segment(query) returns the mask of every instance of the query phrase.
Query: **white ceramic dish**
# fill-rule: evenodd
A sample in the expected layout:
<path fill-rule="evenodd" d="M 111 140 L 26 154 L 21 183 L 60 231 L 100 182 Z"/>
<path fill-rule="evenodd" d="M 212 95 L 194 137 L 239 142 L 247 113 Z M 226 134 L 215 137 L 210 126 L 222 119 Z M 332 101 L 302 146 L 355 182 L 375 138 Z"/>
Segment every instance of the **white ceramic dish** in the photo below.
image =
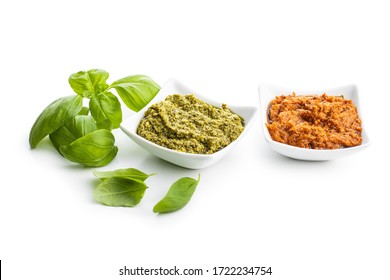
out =
<path fill-rule="evenodd" d="M 245 126 L 244 130 L 238 138 L 226 147 L 215 153 L 209 155 L 197 154 L 193 154 L 175 151 L 158 145 L 143 138 L 136 134 L 136 130 L 140 121 L 143 117 L 145 112 L 150 106 L 150 105 L 164 100 L 168 95 L 177 93 L 182 94 L 193 94 L 198 98 L 212 105 L 220 107 L 222 103 L 210 99 L 197 93 L 197 92 L 189 88 L 175 79 L 169 79 L 152 101 L 148 105 L 135 115 L 122 122 L 121 128 L 133 141 L 146 150 L 158 157 L 179 166 L 191 169 L 199 169 L 211 166 L 220 160 L 241 140 L 252 124 L 258 109 L 256 107 L 246 106 L 236 106 L 229 104 L 228 105 L 231 110 L 242 117 L 245 121 Z"/>
<path fill-rule="evenodd" d="M 365 128 L 361 113 L 358 97 L 358 91 L 356 85 L 348 85 L 330 89 L 314 90 L 307 90 L 291 89 L 265 84 L 259 85 L 259 96 L 260 100 L 262 128 L 266 140 L 272 149 L 281 154 L 291 158 L 310 161 L 320 161 L 331 160 L 355 153 L 364 149 L 370 145 L 370 141 Z M 358 110 L 359 115 L 363 122 L 363 134 L 362 132 L 363 141 L 361 145 L 349 148 L 330 150 L 316 150 L 296 147 L 274 141 L 271 137 L 266 126 L 269 103 L 277 96 L 290 94 L 294 92 L 299 95 L 321 94 L 325 93 L 329 95 L 344 95 L 345 98 L 352 100 Z"/>

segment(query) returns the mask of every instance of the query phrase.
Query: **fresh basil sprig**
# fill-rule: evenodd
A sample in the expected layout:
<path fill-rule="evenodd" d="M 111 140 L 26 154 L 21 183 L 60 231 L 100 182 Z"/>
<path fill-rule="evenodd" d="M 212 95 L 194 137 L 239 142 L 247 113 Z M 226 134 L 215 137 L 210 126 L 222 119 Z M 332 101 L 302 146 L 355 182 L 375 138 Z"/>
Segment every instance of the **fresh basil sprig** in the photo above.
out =
<path fill-rule="evenodd" d="M 158 213 L 166 213 L 176 211 L 182 208 L 189 202 L 193 195 L 200 180 L 200 174 L 197 180 L 187 177 L 182 178 L 174 182 L 163 199 L 156 204 L 153 209 L 153 212 Z"/>
<path fill-rule="evenodd" d="M 110 73 L 100 69 L 93 69 L 86 71 L 80 71 L 71 75 L 68 80 L 71 87 L 77 95 L 69 96 L 57 99 L 43 110 L 31 128 L 29 139 L 30 146 L 33 150 L 43 138 L 49 135 L 51 141 L 57 150 L 66 158 L 74 162 L 87 166 L 102 166 L 107 164 L 116 156 L 118 149 L 114 144 L 115 139 L 110 130 L 119 128 L 122 118 L 122 112 L 120 100 L 109 90 L 115 89 L 121 99 L 131 110 L 139 111 L 150 102 L 161 88 L 149 77 L 142 75 L 129 76 L 118 80 L 109 85 L 107 81 Z M 84 98 L 89 99 L 89 107 L 82 107 Z"/>

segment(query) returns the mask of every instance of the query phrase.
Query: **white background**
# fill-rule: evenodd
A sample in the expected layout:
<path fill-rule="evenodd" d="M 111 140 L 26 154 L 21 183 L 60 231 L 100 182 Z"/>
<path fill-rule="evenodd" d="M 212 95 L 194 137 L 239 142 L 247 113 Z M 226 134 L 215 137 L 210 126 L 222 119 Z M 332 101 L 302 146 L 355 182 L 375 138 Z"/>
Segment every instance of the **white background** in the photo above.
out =
<path fill-rule="evenodd" d="M 1 1 L 0 7 L 1 151 L 0 224 L 0 255 L 3 279 L 162 279 L 158 277 L 124 277 L 117 274 L 121 267 L 171 267 L 211 269 L 215 266 L 272 266 L 273 275 L 261 279 L 390 279 L 389 179 L 389 81 L 390 75 L 389 10 L 383 1 L 279 1 L 73 1 Z M 28 133 L 35 119 L 53 99 L 73 94 L 67 80 L 70 73 L 99 67 L 111 73 L 109 82 L 133 74 L 146 74 L 162 85 L 173 76 L 200 93 L 229 104 L 258 105 L 258 83 L 271 83 L 287 87 L 322 89 L 352 83 L 358 85 L 363 122 L 372 141 L 371 147 L 354 155 L 334 161 L 313 163 L 288 159 L 270 150 L 263 137 L 259 118 L 246 136 L 222 162 L 201 171 L 180 168 L 156 158 L 137 146 L 119 130 L 115 131 L 119 153 L 109 165 L 100 170 L 132 167 L 159 174 L 147 180 L 149 188 L 140 204 L 134 208 L 105 207 L 93 201 L 92 192 L 97 183 L 90 169 L 74 165 L 59 156 L 46 138 L 34 151 L 28 147 Z M 158 216 L 151 210 L 176 179 L 185 176 L 197 177 L 199 172 L 202 179 L 190 203 L 179 212 Z M 210 275 L 201 277 L 168 277 L 164 279 L 226 279 Z M 251 277 L 232 276 L 228 279 L 255 279 Z M 125 117 L 131 113 L 123 107 Z"/>

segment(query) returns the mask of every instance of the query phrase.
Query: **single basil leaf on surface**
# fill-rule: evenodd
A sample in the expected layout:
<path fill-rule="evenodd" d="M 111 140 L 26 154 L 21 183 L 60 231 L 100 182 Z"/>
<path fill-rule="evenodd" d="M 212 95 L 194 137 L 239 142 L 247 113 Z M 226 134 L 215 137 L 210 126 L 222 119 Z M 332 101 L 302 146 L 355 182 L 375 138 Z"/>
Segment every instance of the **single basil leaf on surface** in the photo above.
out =
<path fill-rule="evenodd" d="M 103 166 L 111 162 L 118 152 L 118 148 L 114 146 L 115 140 L 114 135 L 109 131 L 105 129 L 101 129 L 90 133 L 74 141 L 68 146 L 60 146 L 60 153 L 67 159 L 85 166 L 96 167 Z"/>
<path fill-rule="evenodd" d="M 97 69 L 93 69 L 88 71 L 80 71 L 69 76 L 69 83 L 72 88 L 77 94 L 87 98 L 90 98 L 106 90 L 108 86 L 106 82 L 109 76 L 109 73 L 103 70 Z"/>
<path fill-rule="evenodd" d="M 160 89 L 160 86 L 150 78 L 146 76 L 142 75 L 132 75 L 118 80 L 111 84 L 109 88 L 115 88 L 121 98 L 128 108 L 136 112 L 140 111 L 144 107 L 153 99 Z"/>
<path fill-rule="evenodd" d="M 155 205 L 152 212 L 159 213 L 166 213 L 176 211 L 184 207 L 190 200 L 200 180 L 200 174 L 197 180 L 187 177 L 182 178 L 173 183 L 164 198 Z"/>
<path fill-rule="evenodd" d="M 38 117 L 32 127 L 30 131 L 29 139 L 30 147 L 35 148 L 40 141 L 47 136 L 62 126 L 70 119 L 79 113 L 82 107 L 82 96 L 73 95 L 71 96 L 64 97 L 56 100 L 46 107 L 43 111 Z"/>
<path fill-rule="evenodd" d="M 147 174 L 137 169 L 133 168 L 128 168 L 126 169 L 119 169 L 111 171 L 99 172 L 101 171 L 93 171 L 94 175 L 98 178 L 102 180 L 113 177 L 118 177 L 136 179 L 142 181 L 144 181 L 149 177 L 156 174 Z"/>
<path fill-rule="evenodd" d="M 108 178 L 100 183 L 95 190 L 93 195 L 95 200 L 105 205 L 112 206 L 119 206 L 132 207 L 136 205 L 140 202 L 144 195 L 145 191 L 147 187 L 143 181 L 127 178 L 117 177 Z"/>
<path fill-rule="evenodd" d="M 96 122 L 92 116 L 81 115 L 77 115 L 67 122 L 61 127 L 49 135 L 51 141 L 54 146 L 58 151 L 60 146 L 67 146 L 79 138 L 92 132 L 97 130 Z"/>
<path fill-rule="evenodd" d="M 119 128 L 119 126 L 122 121 L 122 115 L 121 104 L 116 96 L 109 92 L 105 92 L 91 98 L 89 104 L 90 113 L 94 118 L 97 122 L 98 128 L 104 128 L 109 130 Z"/>

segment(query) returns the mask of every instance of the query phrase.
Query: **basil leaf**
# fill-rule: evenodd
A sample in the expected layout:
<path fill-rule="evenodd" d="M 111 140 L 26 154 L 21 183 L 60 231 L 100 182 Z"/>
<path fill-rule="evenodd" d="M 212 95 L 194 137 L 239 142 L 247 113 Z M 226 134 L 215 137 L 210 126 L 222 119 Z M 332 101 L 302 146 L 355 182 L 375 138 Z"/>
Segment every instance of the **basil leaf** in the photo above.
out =
<path fill-rule="evenodd" d="M 149 177 L 156 174 L 147 174 L 137 169 L 133 168 L 128 168 L 126 169 L 119 169 L 111 171 L 100 172 L 95 170 L 93 172 L 96 177 L 102 180 L 104 180 L 108 178 L 117 177 L 135 179 L 142 181 L 144 181 Z"/>
<path fill-rule="evenodd" d="M 89 108 L 87 107 L 82 107 L 82 108 L 78 114 L 79 115 L 88 115 L 89 113 Z"/>
<path fill-rule="evenodd" d="M 109 73 L 103 70 L 97 69 L 93 69 L 88 71 L 80 71 L 71 75 L 68 80 L 70 85 L 75 92 L 83 97 L 90 98 L 106 90 L 108 86 L 106 82 L 109 76 Z"/>
<path fill-rule="evenodd" d="M 92 116 L 81 115 L 77 115 L 70 120 L 61 127 L 49 135 L 51 141 L 58 151 L 60 146 L 67 146 L 77 139 L 94 131 L 97 130 L 96 123 Z"/>
<path fill-rule="evenodd" d="M 153 99 L 160 89 L 160 86 L 156 83 L 150 78 L 144 75 L 132 75 L 118 80 L 111 84 L 109 88 L 115 88 L 121 98 L 128 108 L 134 111 L 138 112 L 144 107 Z"/>
<path fill-rule="evenodd" d="M 96 167 L 103 166 L 109 163 L 116 156 L 118 149 L 115 145 L 114 147 L 115 140 L 114 135 L 109 131 L 104 129 L 100 129 L 90 133 L 74 141 L 68 146 L 60 146 L 60 153 L 66 158 L 71 161 L 87 166 Z"/>
<path fill-rule="evenodd" d="M 100 183 L 95 190 L 93 195 L 95 200 L 105 205 L 112 206 L 119 206 L 132 207 L 136 205 L 140 202 L 144 195 L 145 191 L 147 187 L 145 183 L 141 181 L 133 179 L 128 178 L 116 177 L 108 178 Z"/>
<path fill-rule="evenodd" d="M 153 212 L 158 213 L 166 213 L 176 211 L 184 207 L 190 200 L 200 180 L 200 174 L 197 180 L 187 177 L 182 178 L 173 183 L 164 198 L 153 207 Z"/>
<path fill-rule="evenodd" d="M 38 117 L 32 127 L 30 131 L 29 139 L 30 147 L 35 148 L 40 141 L 47 136 L 65 124 L 69 119 L 73 117 L 79 113 L 82 107 L 82 97 L 75 95 L 63 97 L 56 100 L 47 106 L 43 111 Z"/>
<path fill-rule="evenodd" d="M 96 121 L 99 128 L 104 128 L 109 130 L 119 128 L 119 126 L 122 121 L 122 115 L 121 104 L 116 96 L 109 92 L 105 92 L 98 95 L 90 99 L 89 106 L 90 112 Z"/>

